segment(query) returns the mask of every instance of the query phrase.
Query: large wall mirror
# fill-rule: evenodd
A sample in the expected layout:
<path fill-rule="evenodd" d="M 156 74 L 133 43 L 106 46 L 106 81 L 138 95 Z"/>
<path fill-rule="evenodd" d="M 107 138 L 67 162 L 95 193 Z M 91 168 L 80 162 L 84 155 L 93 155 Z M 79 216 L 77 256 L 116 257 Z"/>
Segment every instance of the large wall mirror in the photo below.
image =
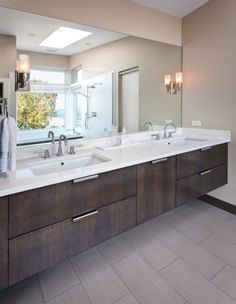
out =
<path fill-rule="evenodd" d="M 52 130 L 56 136 L 63 134 L 73 138 L 91 138 L 108 136 L 121 129 L 125 126 L 127 132 L 135 132 L 150 129 L 161 129 L 166 122 L 173 122 L 177 126 L 181 126 L 181 90 L 176 94 L 170 94 L 166 89 L 164 82 L 165 74 L 174 75 L 181 70 L 181 51 L 180 47 L 87 26 L 0 7 L 0 78 L 9 81 L 9 94 L 8 98 L 10 115 L 16 116 L 18 129 L 18 143 L 23 144 L 39 142 L 47 140 L 48 131 Z M 17 59 L 21 53 L 30 56 L 30 91 L 20 91 L 14 92 L 15 80 L 14 72 Z"/>

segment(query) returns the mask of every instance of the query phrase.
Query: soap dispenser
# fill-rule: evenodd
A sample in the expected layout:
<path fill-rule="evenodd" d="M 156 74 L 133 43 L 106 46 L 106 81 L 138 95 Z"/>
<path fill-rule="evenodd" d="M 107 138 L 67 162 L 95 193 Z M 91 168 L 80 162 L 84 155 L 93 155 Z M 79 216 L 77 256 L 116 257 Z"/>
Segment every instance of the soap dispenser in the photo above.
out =
<path fill-rule="evenodd" d="M 126 128 L 127 127 L 123 126 L 122 131 L 121 141 L 121 145 L 125 145 L 129 143 L 129 138 L 126 133 Z"/>

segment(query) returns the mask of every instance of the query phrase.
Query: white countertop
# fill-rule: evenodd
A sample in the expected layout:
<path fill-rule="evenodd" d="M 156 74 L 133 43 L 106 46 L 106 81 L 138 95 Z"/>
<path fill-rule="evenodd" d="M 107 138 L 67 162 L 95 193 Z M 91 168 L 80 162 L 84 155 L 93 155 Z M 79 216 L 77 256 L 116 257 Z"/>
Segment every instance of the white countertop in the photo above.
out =
<path fill-rule="evenodd" d="M 176 138 L 191 138 L 202 139 L 205 141 L 195 141 L 190 144 L 180 145 L 171 145 L 163 144 L 165 140 L 155 141 L 150 139 L 152 133 L 142 133 L 129 135 L 131 141 L 138 141 L 140 144 L 124 148 L 105 150 L 105 151 L 95 148 L 95 147 L 100 145 L 98 139 L 92 148 L 91 141 L 86 147 L 86 141 L 84 141 L 84 148 L 76 150 L 76 155 L 72 156 L 67 155 L 60 158 L 61 161 L 71 158 L 94 154 L 100 155 L 106 158 L 110 159 L 110 161 L 85 167 L 64 171 L 42 175 L 34 175 L 31 170 L 32 163 L 39 162 L 43 164 L 58 159 L 56 157 L 49 160 L 43 160 L 38 157 L 37 159 L 32 152 L 32 158 L 22 159 L 17 162 L 17 172 L 9 172 L 6 177 L 0 177 L 0 197 L 50 185 L 67 181 L 91 175 L 97 174 L 122 168 L 139 164 L 158 159 L 172 156 L 200 149 L 207 147 L 230 142 L 230 131 L 224 131 L 197 129 L 184 129 L 179 129 Z M 101 144 L 104 144 L 104 138 L 103 140 Z"/>

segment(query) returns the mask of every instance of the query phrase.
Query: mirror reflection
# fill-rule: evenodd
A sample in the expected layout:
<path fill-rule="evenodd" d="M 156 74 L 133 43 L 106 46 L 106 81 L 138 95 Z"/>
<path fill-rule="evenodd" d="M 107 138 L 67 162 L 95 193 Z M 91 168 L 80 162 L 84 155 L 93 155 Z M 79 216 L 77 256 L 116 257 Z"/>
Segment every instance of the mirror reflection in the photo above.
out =
<path fill-rule="evenodd" d="M 172 122 L 177 126 L 181 126 L 181 89 L 174 81 L 166 83 L 166 79 L 175 80 L 175 74 L 181 71 L 181 48 L 176 46 L 82 25 L 4 8 L 0 8 L 0 81 L 1 85 L 0 89 L 1 97 L 7 97 L 9 113 L 17 119 L 18 135 L 18 144 L 24 144 L 46 141 L 50 130 L 54 133 L 56 138 L 63 134 L 72 138 L 90 138 L 108 136 L 120 131 L 133 132 L 148 130 L 163 129 L 164 124 Z M 24 63 L 16 60 L 24 58 Z M 30 81 L 26 81 L 29 73 Z M 29 55 L 25 57 L 20 55 Z M 15 69 L 17 73 L 15 78 Z"/>

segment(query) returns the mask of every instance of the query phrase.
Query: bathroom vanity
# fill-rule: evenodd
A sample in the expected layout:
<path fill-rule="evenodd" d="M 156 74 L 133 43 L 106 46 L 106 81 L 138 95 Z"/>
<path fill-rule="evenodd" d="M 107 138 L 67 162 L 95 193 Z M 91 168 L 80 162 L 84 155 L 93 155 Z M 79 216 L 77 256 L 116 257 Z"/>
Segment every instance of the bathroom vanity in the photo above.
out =
<path fill-rule="evenodd" d="M 152 145 L 159 153 L 155 159 L 150 155 L 144 158 L 144 154 L 150 153 L 146 144 L 113 152 L 114 159 L 118 152 L 120 161 L 120 168 L 117 164 L 114 170 L 114 161 L 108 162 L 98 166 L 93 170 L 91 165 L 80 174 L 84 176 L 74 177 L 76 172 L 69 176 L 62 182 L 50 180 L 50 175 L 31 177 L 31 180 L 39 181 L 33 185 L 27 184 L 27 190 L 22 192 L 18 188 L 5 190 L 6 195 L 1 195 L 0 206 L 0 287 L 5 288 L 77 254 L 121 233 L 187 202 L 193 198 L 199 197 L 227 183 L 227 167 L 228 143 L 221 140 L 219 144 L 207 145 L 211 142 L 198 143 L 195 149 L 193 146 L 183 153 L 183 147 L 170 149 L 164 154 L 164 148 Z M 124 162 L 126 155 L 130 158 L 129 162 Z M 59 176 L 64 174 L 53 174 L 54 178 Z M 110 153 L 111 157 L 112 152 L 103 152 L 106 156 Z M 139 157 L 135 158 L 135 153 L 139 153 Z M 130 160 L 134 158 L 133 165 Z"/>

